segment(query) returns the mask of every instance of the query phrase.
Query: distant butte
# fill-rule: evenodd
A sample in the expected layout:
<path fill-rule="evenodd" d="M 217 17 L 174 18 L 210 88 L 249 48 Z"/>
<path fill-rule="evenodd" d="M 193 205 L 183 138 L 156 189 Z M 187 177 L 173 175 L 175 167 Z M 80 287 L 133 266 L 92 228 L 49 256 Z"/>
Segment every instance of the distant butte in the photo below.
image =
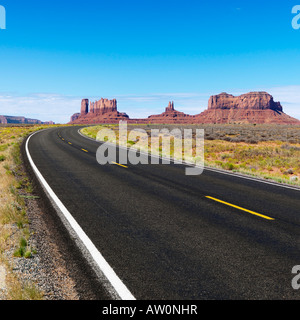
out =
<path fill-rule="evenodd" d="M 265 92 L 252 92 L 235 97 L 227 93 L 223 93 L 210 97 L 208 105 L 208 109 L 197 116 L 198 120 L 203 123 L 253 123 L 262 124 L 266 123 L 271 124 L 300 124 L 300 121 L 285 114 L 281 105 L 280 102 L 274 102 L 273 97 L 269 94 Z"/>
<path fill-rule="evenodd" d="M 157 115 L 152 115 L 148 117 L 147 121 L 151 123 L 192 123 L 195 119 L 195 117 L 178 111 L 174 109 L 174 102 L 169 102 L 169 104 L 165 111 L 161 114 Z"/>
<path fill-rule="evenodd" d="M 22 116 L 6 116 L 0 115 L 0 124 L 28 124 L 32 125 L 39 124 L 53 125 L 56 124 L 52 121 L 50 121 L 42 122 L 41 120 L 33 119 L 26 118 Z"/>
<path fill-rule="evenodd" d="M 98 101 L 90 103 L 88 99 L 83 99 L 81 105 L 81 112 L 73 115 L 70 123 L 75 124 L 112 123 L 117 123 L 122 120 L 129 123 L 152 124 L 197 124 L 206 123 L 225 124 L 234 123 L 279 124 L 300 125 L 300 120 L 291 117 L 284 113 L 280 102 L 275 102 L 272 96 L 266 92 L 252 92 L 238 96 L 234 96 L 230 94 L 224 93 L 210 97 L 207 110 L 197 115 L 189 115 L 174 109 L 174 102 L 170 102 L 163 113 L 156 115 L 152 115 L 147 118 L 141 119 L 130 119 L 127 114 L 118 112 L 117 107 L 117 100 L 102 99 Z"/>
<path fill-rule="evenodd" d="M 129 118 L 127 114 L 118 112 L 117 109 L 117 103 L 116 99 L 110 100 L 101 98 L 103 99 L 97 100 L 99 101 L 89 103 L 89 99 L 83 99 L 81 103 L 81 112 L 76 114 L 72 115 L 70 123 L 75 124 L 83 124 L 104 123 L 117 123 L 122 120 L 128 120 Z"/>

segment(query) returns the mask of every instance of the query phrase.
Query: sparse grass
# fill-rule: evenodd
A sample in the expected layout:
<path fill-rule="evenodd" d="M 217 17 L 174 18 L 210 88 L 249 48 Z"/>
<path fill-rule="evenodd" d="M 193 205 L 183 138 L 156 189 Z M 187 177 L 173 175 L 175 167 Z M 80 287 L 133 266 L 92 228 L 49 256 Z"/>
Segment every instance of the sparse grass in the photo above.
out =
<path fill-rule="evenodd" d="M 46 128 L 47 126 L 4 126 L 0 128 L 0 230 L 0 262 L 7 270 L 6 282 L 7 292 L 6 300 L 38 300 L 42 299 L 42 294 L 36 285 L 32 283 L 25 282 L 13 272 L 13 267 L 4 254 L 14 247 L 14 253 L 13 255 L 15 259 L 24 258 L 30 259 L 36 251 L 28 245 L 30 237 L 29 223 L 26 211 L 25 199 L 32 197 L 33 188 L 31 182 L 22 170 L 22 162 L 20 148 L 23 139 L 32 132 Z"/>
<path fill-rule="evenodd" d="M 19 242 L 19 247 L 15 250 L 14 255 L 14 257 L 22 258 L 23 257 L 27 259 L 31 258 L 33 254 L 35 251 L 31 249 L 28 245 L 28 244 L 27 240 L 23 237 L 22 236 Z"/>
<path fill-rule="evenodd" d="M 254 145 L 247 143 L 236 143 L 217 140 L 215 141 L 207 141 L 205 145 L 205 155 L 206 165 L 229 170 L 234 170 L 242 173 L 249 174 L 286 183 L 299 184 L 299 179 L 292 182 L 291 176 L 297 176 L 300 178 L 300 148 L 296 145 L 288 149 L 285 148 L 285 143 L 279 141 L 267 142 L 260 142 Z"/>
<path fill-rule="evenodd" d="M 38 287 L 35 283 L 29 282 L 21 283 L 13 273 L 10 273 L 7 277 L 8 286 L 7 290 L 8 292 L 7 296 L 7 300 L 43 300 L 43 295 L 40 291 Z"/>
<path fill-rule="evenodd" d="M 128 131 L 137 129 L 137 126 L 145 130 L 150 134 L 150 129 L 180 129 L 182 133 L 183 130 L 188 128 L 205 130 L 205 165 L 259 177 L 273 180 L 278 182 L 296 185 L 300 185 L 300 126 L 266 125 L 242 125 L 238 124 L 234 125 L 212 125 L 208 124 L 202 125 L 132 125 L 128 124 Z M 105 127 L 114 130 L 118 137 L 118 127 L 106 125 L 83 128 L 82 133 L 96 139 L 97 132 Z M 134 146 L 135 142 L 128 140 L 128 147 Z M 148 147 L 150 151 L 151 146 L 149 143 Z M 170 152 L 176 153 L 176 149 Z"/>

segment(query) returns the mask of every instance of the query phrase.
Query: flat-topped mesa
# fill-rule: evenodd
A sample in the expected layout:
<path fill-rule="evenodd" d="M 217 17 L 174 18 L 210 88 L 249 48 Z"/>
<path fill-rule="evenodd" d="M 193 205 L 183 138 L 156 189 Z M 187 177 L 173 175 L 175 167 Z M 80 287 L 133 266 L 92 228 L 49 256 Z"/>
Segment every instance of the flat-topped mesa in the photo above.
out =
<path fill-rule="evenodd" d="M 299 120 L 291 117 L 284 113 L 280 102 L 274 102 L 273 97 L 269 94 L 265 92 L 251 92 L 238 96 L 234 96 L 226 93 L 222 93 L 218 95 L 211 96 L 208 105 L 208 109 L 196 116 L 198 123 L 251 123 L 262 124 L 266 123 L 271 124 L 300 124 Z"/>
<path fill-rule="evenodd" d="M 81 102 L 81 113 L 75 113 L 71 118 L 71 123 L 110 123 L 108 122 L 114 123 L 120 120 L 125 120 L 129 118 L 127 114 L 118 112 L 117 107 L 117 99 L 110 100 L 101 98 L 103 99 L 93 102 L 89 102 L 89 99 L 83 99 Z"/>
<path fill-rule="evenodd" d="M 95 102 L 92 102 L 90 106 L 90 112 L 98 115 L 101 114 L 116 112 L 117 110 L 117 100 L 115 99 L 112 100 L 106 99 L 101 98 L 101 99 Z"/>
<path fill-rule="evenodd" d="M 70 123 L 75 124 L 89 124 L 112 123 L 118 123 L 121 121 L 128 121 L 129 123 L 154 124 L 169 124 L 167 123 L 186 124 L 208 123 L 223 124 L 234 123 L 238 124 L 247 123 L 262 124 L 266 123 L 271 124 L 300 125 L 300 121 L 285 114 L 280 102 L 275 102 L 272 96 L 266 92 L 250 92 L 239 96 L 223 93 L 211 96 L 208 103 L 208 109 L 196 115 L 191 115 L 175 110 L 174 106 L 174 102 L 169 102 L 163 113 L 154 115 L 141 119 L 130 119 L 127 114 L 118 112 L 116 99 L 110 100 L 103 98 L 95 102 L 89 103 L 89 99 L 83 99 L 81 103 L 81 112 L 73 115 Z"/>
<path fill-rule="evenodd" d="M 275 102 L 272 96 L 266 92 L 252 92 L 238 96 L 234 96 L 230 94 L 224 93 L 217 95 L 211 96 L 209 100 L 208 106 L 208 110 L 213 109 L 224 109 L 222 110 L 231 109 L 254 110 L 267 110 L 269 109 L 274 111 L 283 112 L 283 109 L 280 102 Z"/>
<path fill-rule="evenodd" d="M 54 122 L 52 121 L 48 121 L 44 122 L 40 120 L 27 118 L 23 116 L 6 116 L 0 115 L 0 124 L 27 124 L 31 125 L 38 124 L 54 124 Z"/>

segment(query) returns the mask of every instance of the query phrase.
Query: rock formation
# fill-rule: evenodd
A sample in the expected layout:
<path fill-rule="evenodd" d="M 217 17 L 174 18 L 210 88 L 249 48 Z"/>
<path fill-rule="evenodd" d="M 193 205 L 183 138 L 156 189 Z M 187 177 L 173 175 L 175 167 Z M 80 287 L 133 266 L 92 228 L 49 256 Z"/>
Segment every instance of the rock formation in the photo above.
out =
<path fill-rule="evenodd" d="M 112 113 L 117 112 L 117 103 L 116 99 L 110 100 L 101 98 L 99 101 L 94 102 L 90 104 L 90 112 L 95 114 L 98 115 L 102 115 L 108 113 Z"/>
<path fill-rule="evenodd" d="M 0 116 L 0 124 L 54 124 L 54 122 L 52 121 L 42 122 L 41 120 L 33 119 L 26 118 L 21 116 L 22 117 L 14 116 Z"/>
<path fill-rule="evenodd" d="M 200 114 L 196 116 L 197 122 L 204 123 L 254 123 L 261 124 L 265 123 L 284 124 L 300 124 L 300 121 L 291 117 L 284 113 L 280 102 L 274 102 L 273 97 L 269 94 L 265 92 L 250 92 L 250 93 L 235 97 L 235 96 L 226 93 L 222 93 L 218 95 L 211 96 L 208 103 L 208 109 Z"/>
<path fill-rule="evenodd" d="M 47 122 L 43 122 L 43 124 L 48 125 L 55 125 L 55 122 L 51 121 L 45 121 Z"/>
<path fill-rule="evenodd" d="M 168 106 L 162 114 L 156 115 L 152 115 L 148 117 L 148 123 L 191 123 L 196 120 L 194 116 L 188 115 L 182 112 L 180 112 L 174 109 L 174 102 L 169 102 Z"/>
<path fill-rule="evenodd" d="M 71 118 L 71 123 L 76 124 L 102 123 L 117 123 L 122 120 L 128 120 L 129 118 L 127 114 L 118 112 L 117 107 L 117 103 L 116 99 L 110 100 L 101 98 L 100 100 L 93 102 L 89 103 L 89 99 L 83 99 L 81 103 L 81 113 L 75 113 Z"/>
<path fill-rule="evenodd" d="M 174 102 L 169 102 L 168 106 L 163 113 L 156 115 L 152 115 L 147 118 L 141 119 L 130 119 L 126 113 L 121 113 L 117 111 L 117 100 L 102 99 L 98 101 L 89 103 L 88 99 L 82 100 L 80 113 L 75 113 L 71 118 L 71 123 L 83 124 L 104 123 L 117 123 L 122 120 L 129 123 L 154 124 L 172 123 L 185 124 L 210 123 L 222 124 L 233 123 L 252 123 L 261 124 L 265 123 L 272 124 L 295 124 L 300 125 L 300 120 L 291 117 L 284 113 L 280 102 L 275 102 L 272 96 L 265 92 L 252 92 L 238 96 L 234 96 L 230 94 L 224 93 L 210 97 L 207 110 L 197 115 L 189 115 L 174 109 Z"/>
<path fill-rule="evenodd" d="M 165 111 L 166 113 L 170 113 L 174 111 L 175 111 L 174 106 L 174 102 L 169 102 L 168 106 Z"/>
<path fill-rule="evenodd" d="M 273 97 L 269 94 L 265 92 L 250 92 L 250 93 L 235 97 L 235 96 L 225 93 L 221 93 L 221 94 L 210 97 L 208 105 L 208 110 L 213 109 L 240 109 L 249 110 L 247 109 L 256 110 L 263 110 L 270 109 L 276 111 L 282 112 L 283 110 L 280 102 L 274 102 Z"/>
<path fill-rule="evenodd" d="M 80 117 L 81 113 L 76 113 L 72 115 L 71 118 L 71 122 L 74 122 Z"/>
<path fill-rule="evenodd" d="M 88 113 L 89 109 L 89 100 L 87 99 L 83 99 L 81 103 L 81 111 L 80 115 L 84 116 L 85 115 Z"/>
<path fill-rule="evenodd" d="M 0 124 L 7 124 L 7 120 L 4 116 L 0 116 Z"/>

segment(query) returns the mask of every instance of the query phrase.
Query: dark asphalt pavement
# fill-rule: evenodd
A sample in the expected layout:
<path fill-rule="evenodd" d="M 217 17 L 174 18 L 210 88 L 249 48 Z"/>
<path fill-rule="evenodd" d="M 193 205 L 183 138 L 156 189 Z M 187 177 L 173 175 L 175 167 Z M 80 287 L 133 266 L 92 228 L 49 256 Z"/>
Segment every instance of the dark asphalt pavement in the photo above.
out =
<path fill-rule="evenodd" d="M 292 267 L 300 264 L 300 191 L 290 189 L 207 170 L 201 176 L 186 176 L 184 165 L 130 165 L 126 168 L 116 165 L 99 165 L 96 160 L 96 151 L 99 146 L 98 142 L 89 140 L 78 134 L 78 127 L 67 127 L 45 130 L 32 136 L 29 143 L 29 150 L 34 162 L 50 186 L 137 300 L 162 300 L 243 299 L 299 299 L 300 291 L 292 289 Z M 264 218 L 231 206 L 229 203 L 274 219 L 268 220 Z M 218 202 L 212 199 L 224 201 L 225 203 Z"/>

